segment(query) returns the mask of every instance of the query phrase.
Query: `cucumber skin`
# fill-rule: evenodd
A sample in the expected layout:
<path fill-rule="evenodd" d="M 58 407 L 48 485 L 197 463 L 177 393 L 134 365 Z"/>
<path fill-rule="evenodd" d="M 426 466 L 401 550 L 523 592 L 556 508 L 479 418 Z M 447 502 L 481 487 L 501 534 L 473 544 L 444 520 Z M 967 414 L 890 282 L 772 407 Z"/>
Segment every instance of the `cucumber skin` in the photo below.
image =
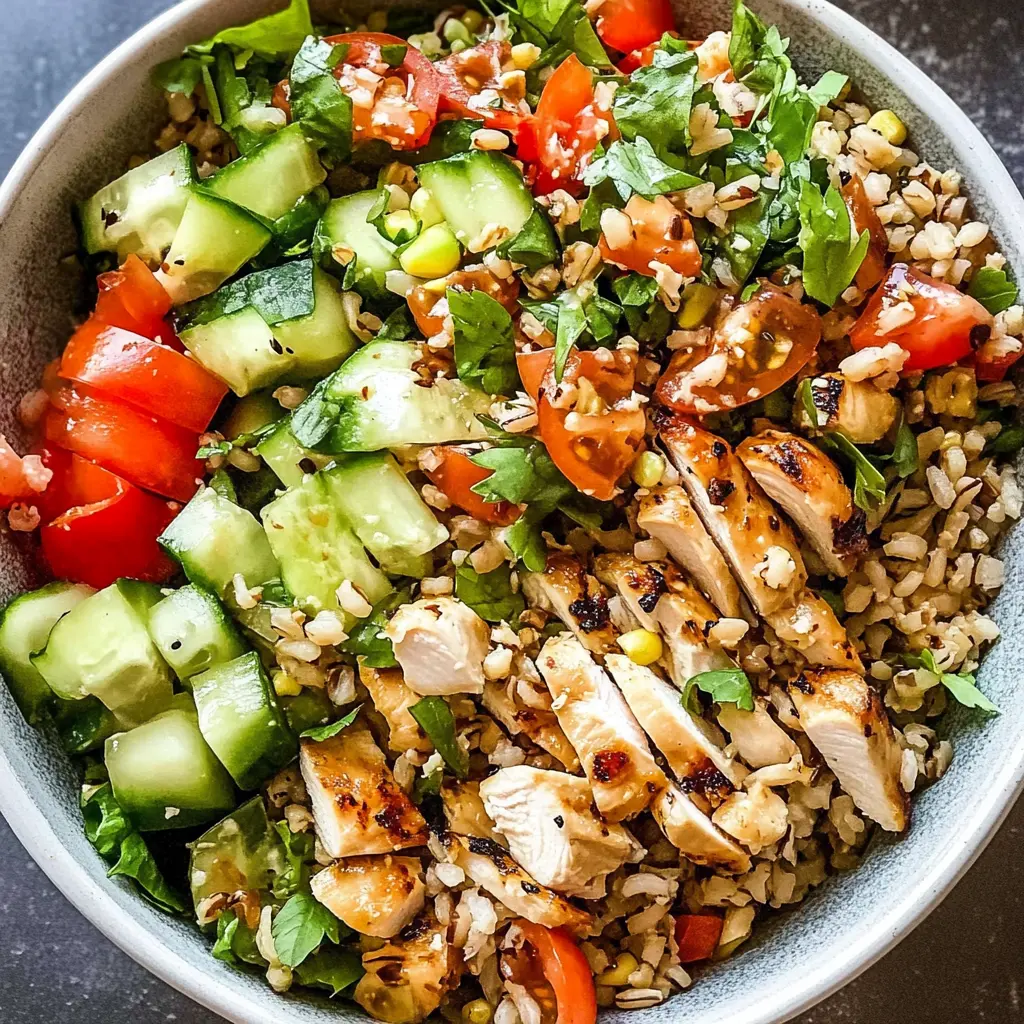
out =
<path fill-rule="evenodd" d="M 402 269 L 395 253 L 396 247 L 379 233 L 374 225 L 366 222 L 366 216 L 378 197 L 377 190 L 369 190 L 332 200 L 327 206 L 314 234 L 313 251 L 322 268 L 353 288 L 367 300 L 396 305 L 398 298 L 386 290 L 386 271 Z M 332 253 L 334 245 L 345 244 L 356 253 L 356 264 L 354 273 L 335 259 Z"/>

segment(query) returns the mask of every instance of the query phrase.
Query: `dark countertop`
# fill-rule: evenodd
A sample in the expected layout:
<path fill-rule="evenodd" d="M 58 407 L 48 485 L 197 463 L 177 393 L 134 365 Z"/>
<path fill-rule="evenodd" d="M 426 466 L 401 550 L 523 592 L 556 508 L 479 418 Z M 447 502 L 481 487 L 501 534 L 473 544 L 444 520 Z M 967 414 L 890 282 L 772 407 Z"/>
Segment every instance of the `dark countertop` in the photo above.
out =
<path fill-rule="evenodd" d="M 871 970 L 799 1020 L 801 1024 L 933 1024 L 956 1020 L 1005 1024 L 1024 1020 L 1024 965 L 1021 921 L 1024 917 L 1024 801 L 973 869 L 929 920 Z M 5 1024 L 113 1024 L 131 1019 L 134 1024 L 214 1024 L 219 1019 L 155 979 L 106 940 L 55 890 L 0 819 L 0 954 L 4 961 L 0 991 L 0 1020 Z M 1024 90 L 1024 23 L 1019 0 L 835 0 L 878 31 L 938 81 L 979 125 L 1008 165 L 1018 185 L 1024 185 L 1024 121 L 1020 97 Z M 100 58 L 154 14 L 170 6 L 168 0 L 5 0 L 0 50 L 0 172 L 4 174 L 34 130 L 70 88 Z"/>

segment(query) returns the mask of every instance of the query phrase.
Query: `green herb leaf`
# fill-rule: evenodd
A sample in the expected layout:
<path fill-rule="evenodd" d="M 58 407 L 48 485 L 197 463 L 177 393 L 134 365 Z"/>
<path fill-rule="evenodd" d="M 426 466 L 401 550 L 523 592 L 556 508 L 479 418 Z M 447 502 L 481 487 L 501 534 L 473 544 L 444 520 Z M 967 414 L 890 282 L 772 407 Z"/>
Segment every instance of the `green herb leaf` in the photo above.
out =
<path fill-rule="evenodd" d="M 870 241 L 870 234 L 866 229 L 856 242 L 852 241 L 853 230 L 850 216 L 841 194 L 831 184 L 823 197 L 815 184 L 805 181 L 801 185 L 799 205 L 801 222 L 799 244 L 804 254 L 803 279 L 808 294 L 829 307 L 833 306 L 841 294 L 852 282 L 866 254 Z"/>
<path fill-rule="evenodd" d="M 541 532 L 541 522 L 551 510 L 541 506 L 532 506 L 509 527 L 504 531 L 503 541 L 512 553 L 530 572 L 544 572 L 547 559 L 547 547 Z"/>
<path fill-rule="evenodd" d="M 464 779 L 468 776 L 469 760 L 467 752 L 462 748 L 457 739 L 455 719 L 446 701 L 440 696 L 427 696 L 409 707 L 409 712 L 424 731 L 446 764 L 459 779 Z"/>
<path fill-rule="evenodd" d="M 903 480 L 916 472 L 920 465 L 917 438 L 906 421 L 902 416 L 895 440 L 891 459 L 899 477 Z"/>
<path fill-rule="evenodd" d="M 309 832 L 292 832 L 287 822 L 283 820 L 272 823 L 280 841 L 284 856 L 284 866 L 274 872 L 271 885 L 272 894 L 278 899 L 286 899 L 296 893 L 307 890 L 311 867 L 315 859 L 314 836 Z"/>
<path fill-rule="evenodd" d="M 1000 709 L 980 691 L 976 685 L 974 675 L 966 674 L 943 673 L 938 667 L 933 652 L 926 648 L 919 652 L 903 655 L 903 661 L 908 667 L 915 668 L 921 667 L 940 677 L 941 682 L 957 701 L 966 707 L 979 709 L 991 713 L 1000 713 Z"/>
<path fill-rule="evenodd" d="M 156 87 L 168 92 L 192 95 L 202 78 L 203 66 L 212 62 L 212 56 L 199 57 L 186 55 L 160 64 L 153 71 L 152 80 Z"/>
<path fill-rule="evenodd" d="M 729 59 L 735 76 L 738 80 L 750 69 L 763 43 L 766 31 L 764 23 L 740 0 L 735 0 L 729 51 Z"/>
<path fill-rule="evenodd" d="M 408 47 L 406 44 L 388 44 L 381 46 L 380 50 L 382 59 L 389 67 L 396 68 L 400 66 L 404 62 Z"/>
<path fill-rule="evenodd" d="M 1017 424 L 1005 425 L 999 434 L 985 446 L 985 455 L 1006 454 L 1014 454 L 1024 447 L 1024 426 Z"/>
<path fill-rule="evenodd" d="M 559 248 L 557 237 L 549 219 L 540 209 L 535 207 L 521 230 L 515 235 L 500 243 L 495 250 L 499 257 L 524 266 L 529 272 L 534 272 L 555 262 L 558 258 Z"/>
<path fill-rule="evenodd" d="M 571 349 L 585 335 L 598 344 L 606 343 L 615 337 L 615 327 L 623 312 L 617 304 L 601 296 L 590 283 L 562 291 L 554 300 L 521 300 L 521 305 L 536 316 L 557 337 L 554 349 L 556 381 L 560 381 Z"/>
<path fill-rule="evenodd" d="M 632 307 L 646 307 L 658 297 L 659 287 L 654 278 L 631 271 L 616 279 L 612 285 L 614 292 L 622 305 Z"/>
<path fill-rule="evenodd" d="M 356 719 L 362 706 L 361 703 L 340 719 L 336 721 L 323 726 L 308 729 L 300 734 L 301 738 L 307 738 L 318 742 L 328 739 L 337 735 L 353 723 Z"/>
<path fill-rule="evenodd" d="M 512 395 L 520 383 L 516 365 L 512 318 L 502 305 L 484 291 L 461 291 L 449 287 L 446 293 L 454 328 L 454 355 L 459 378 L 466 383 L 479 387 L 490 395 Z"/>
<path fill-rule="evenodd" d="M 284 10 L 256 20 L 245 25 L 226 29 L 193 49 L 211 49 L 214 44 L 226 44 L 238 51 L 249 51 L 269 59 L 288 60 L 298 51 L 306 37 L 311 36 L 314 30 L 311 21 L 308 0 L 291 0 L 289 6 Z"/>
<path fill-rule="evenodd" d="M 364 973 L 361 956 L 353 950 L 326 948 L 308 958 L 296 968 L 295 973 L 300 984 L 309 987 L 324 988 L 329 990 L 331 998 L 347 990 L 359 980 Z"/>
<path fill-rule="evenodd" d="M 747 675 L 740 668 L 733 668 L 700 673 L 690 678 L 687 682 L 683 692 L 682 701 L 686 706 L 690 706 L 691 694 L 695 688 L 711 696 L 713 700 L 719 703 L 735 703 L 741 710 L 754 711 L 754 706 L 751 685 Z"/>
<path fill-rule="evenodd" d="M 816 84 L 808 90 L 808 96 L 820 107 L 826 106 L 838 98 L 846 87 L 849 81 L 848 77 L 837 72 L 830 70 L 823 74 Z"/>
<path fill-rule="evenodd" d="M 240 966 L 240 962 L 234 953 L 232 946 L 234 937 L 237 932 L 240 922 L 239 918 L 232 913 L 220 913 L 217 919 L 217 933 L 215 942 L 211 950 L 211 955 L 216 959 L 236 967 Z"/>
<path fill-rule="evenodd" d="M 403 304 L 395 309 L 386 319 L 374 340 L 402 341 L 407 340 L 415 331 L 415 326 L 407 305 Z"/>
<path fill-rule="evenodd" d="M 238 496 L 233 481 L 227 472 L 222 468 L 215 471 L 208 481 L 208 486 L 225 498 L 238 505 Z M 206 457 L 201 455 L 197 454 L 197 458 Z"/>
<path fill-rule="evenodd" d="M 671 166 L 658 157 L 647 138 L 638 135 L 635 142 L 614 141 L 605 155 L 594 161 L 584 172 L 584 182 L 591 187 L 606 179 L 612 181 L 622 200 L 626 201 L 634 194 L 638 194 L 649 200 L 659 195 L 693 187 L 702 183 L 702 179 L 685 171 Z"/>
<path fill-rule="evenodd" d="M 1014 282 L 1010 281 L 1005 271 L 986 266 L 978 269 L 974 274 L 969 284 L 968 293 L 985 307 L 988 312 L 994 315 L 1005 310 L 1016 303 L 1018 298 L 1018 287 Z"/>
<path fill-rule="evenodd" d="M 822 436 L 823 443 L 846 456 L 855 470 L 854 501 L 859 508 L 869 512 L 885 499 L 886 493 L 885 479 L 880 470 L 858 447 L 843 434 L 838 432 L 830 432 Z"/>
<path fill-rule="evenodd" d="M 769 202 L 763 190 L 756 200 L 731 214 L 729 220 L 729 232 L 716 246 L 717 252 L 728 261 L 738 284 L 742 285 L 754 271 L 769 239 L 771 229 L 768 214 Z"/>
<path fill-rule="evenodd" d="M 326 938 L 336 944 L 339 940 L 339 920 L 309 893 L 299 892 L 290 897 L 274 918 L 272 926 L 272 936 L 278 956 L 282 963 L 290 967 L 298 967 Z"/>
<path fill-rule="evenodd" d="M 402 604 L 409 600 L 410 593 L 406 588 L 391 594 L 384 598 L 373 607 L 371 614 L 351 631 L 348 639 L 339 645 L 339 649 L 347 653 L 360 657 L 366 666 L 376 668 L 396 667 L 398 663 L 394 656 L 392 641 L 382 633 L 391 615 Z"/>
<path fill-rule="evenodd" d="M 343 161 L 351 154 L 352 138 L 352 99 L 342 91 L 333 71 L 335 60 L 335 48 L 330 43 L 310 35 L 303 43 L 293 62 L 289 78 L 290 102 L 293 120 L 301 123 L 308 137 L 323 147 L 329 159 L 337 164 Z"/>
<path fill-rule="evenodd" d="M 471 461 L 478 466 L 493 470 L 490 476 L 472 486 L 472 490 L 489 502 L 495 503 L 504 500 L 517 504 L 527 503 L 543 507 L 550 512 L 563 500 L 575 493 L 575 488 L 559 471 L 541 443 L 527 436 L 503 440 L 495 446 L 471 456 Z"/>
<path fill-rule="evenodd" d="M 455 596 L 470 607 L 484 620 L 493 623 L 506 622 L 514 624 L 525 609 L 525 602 L 522 594 L 512 592 L 510 567 L 505 563 L 485 574 L 479 574 L 467 563 L 457 567 L 455 579 Z"/>
<path fill-rule="evenodd" d="M 232 442 L 225 440 L 207 444 L 199 447 L 195 456 L 196 459 L 206 459 L 220 455 L 225 456 L 229 454 L 232 448 Z"/>

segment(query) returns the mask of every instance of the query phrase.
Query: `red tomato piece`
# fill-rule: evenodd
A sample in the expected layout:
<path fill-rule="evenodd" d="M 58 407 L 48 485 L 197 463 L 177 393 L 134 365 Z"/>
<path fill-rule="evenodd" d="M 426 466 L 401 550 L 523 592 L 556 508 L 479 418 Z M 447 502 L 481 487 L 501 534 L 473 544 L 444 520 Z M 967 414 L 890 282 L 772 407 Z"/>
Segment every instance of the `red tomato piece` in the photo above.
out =
<path fill-rule="evenodd" d="M 1002 337 L 982 344 L 976 353 L 975 366 L 977 381 L 985 383 L 1002 382 L 1008 371 L 1024 356 L 1024 348 L 1008 351 L 1008 347 L 1018 340 L 1010 337 Z"/>
<path fill-rule="evenodd" d="M 506 501 L 494 503 L 487 501 L 471 489 L 476 484 L 491 476 L 493 471 L 475 464 L 467 453 L 454 446 L 444 446 L 433 449 L 433 454 L 442 461 L 426 474 L 433 484 L 454 504 L 477 520 L 498 525 L 509 525 L 517 519 L 521 513 L 518 507 Z"/>
<path fill-rule="evenodd" d="M 989 338 L 994 319 L 979 302 L 951 285 L 938 281 L 903 263 L 892 265 L 884 282 L 874 294 L 849 334 L 854 350 L 894 343 L 899 345 L 910 354 L 903 368 L 905 372 L 920 371 L 951 365 L 966 357 Z M 912 310 L 913 319 L 904 319 L 900 314 L 905 312 L 908 317 Z M 905 307 L 892 313 L 897 305 Z"/>
<path fill-rule="evenodd" d="M 699 415 L 739 407 L 771 393 L 792 378 L 810 359 L 822 337 L 821 319 L 815 309 L 767 282 L 761 282 L 759 290 L 749 301 L 738 306 L 719 323 L 708 345 L 676 350 L 654 391 L 659 402 L 679 412 Z"/>
<path fill-rule="evenodd" d="M 60 373 L 63 378 L 85 384 L 144 411 L 159 415 L 170 422 L 198 433 L 205 430 L 227 392 L 227 387 L 193 359 L 169 348 L 117 327 L 109 327 L 92 318 L 71 337 L 61 360 Z"/>
<path fill-rule="evenodd" d="M 73 507 L 88 505 L 108 499 L 116 495 L 129 485 L 122 478 L 83 458 L 55 445 L 35 447 L 34 452 L 40 456 L 43 463 L 53 474 L 47 487 L 33 503 L 37 506 L 42 522 L 48 523 Z"/>
<path fill-rule="evenodd" d="M 67 386 L 57 396 L 44 417 L 43 428 L 46 439 L 110 470 L 140 487 L 180 501 L 186 501 L 193 495 L 204 473 L 204 464 L 195 458 L 198 442 L 197 434 L 124 404 L 78 388 Z"/>
<path fill-rule="evenodd" d="M 625 53 L 643 48 L 661 39 L 664 33 L 674 31 L 675 23 L 670 0 L 604 0 L 598 10 L 596 29 L 598 35 L 605 44 Z"/>
<path fill-rule="evenodd" d="M 870 241 L 868 250 L 855 278 L 856 285 L 862 292 L 866 292 L 877 285 L 885 275 L 888 238 L 874 207 L 869 200 L 861 178 L 854 173 L 841 188 L 841 193 L 849 213 L 855 231 L 858 236 L 865 230 L 869 231 Z"/>
<path fill-rule="evenodd" d="M 556 1024 L 595 1024 L 597 1013 L 596 995 L 593 976 L 586 958 L 566 928 L 551 929 L 522 919 L 517 922 L 555 1001 L 557 1009 Z M 524 964 L 517 973 L 528 982 L 529 967 Z M 546 992 L 542 992 L 540 1002 L 543 1009 L 549 1000 Z M 503 955 L 503 974 L 505 968 Z"/>
<path fill-rule="evenodd" d="M 418 148 L 427 142 L 436 120 L 442 80 L 431 61 L 401 38 L 386 33 L 358 32 L 330 36 L 325 40 L 333 45 L 347 44 L 348 50 L 344 59 L 333 69 L 342 91 L 361 102 L 353 102 L 353 138 L 357 142 L 381 138 L 396 149 L 407 150 Z M 384 60 L 381 52 L 383 46 L 401 46 L 406 48 L 402 64 L 392 69 Z M 364 101 L 368 94 L 372 102 L 369 106 Z"/>
<path fill-rule="evenodd" d="M 447 287 L 465 291 L 484 291 L 503 306 L 510 313 L 516 313 L 520 286 L 518 278 L 507 281 L 498 278 L 487 268 L 455 271 L 443 279 L 445 288 L 418 286 L 409 293 L 407 301 L 411 312 L 424 337 L 429 338 L 441 332 L 444 326 L 444 316 L 432 313 L 440 300 L 444 298 Z"/>
<path fill-rule="evenodd" d="M 612 212 L 602 217 L 602 224 L 615 225 L 614 234 L 610 237 L 603 231 L 599 240 L 599 246 L 603 259 L 649 277 L 656 276 L 651 266 L 653 262 L 665 264 L 685 277 L 696 277 L 701 271 L 702 259 L 689 218 L 663 196 L 657 196 L 654 201 L 649 201 L 639 195 L 632 195 L 621 214 Z"/>
<path fill-rule="evenodd" d="M 679 949 L 679 956 L 681 964 L 687 964 L 709 959 L 714 953 L 718 945 L 723 928 L 724 919 L 718 916 L 706 914 L 680 914 L 675 921 L 675 936 Z"/>
<path fill-rule="evenodd" d="M 601 108 L 596 104 L 592 72 L 573 54 L 562 62 L 545 84 L 534 118 L 520 134 L 518 152 L 521 159 L 537 164 L 533 192 L 541 196 L 561 188 L 577 196 L 583 189 L 582 175 L 591 161 L 598 142 L 617 134 L 610 110 Z"/>
<path fill-rule="evenodd" d="M 652 65 L 655 52 L 660 48 L 660 36 L 659 39 L 639 49 L 632 50 L 616 64 L 617 68 L 624 74 L 628 75 L 638 68 Z M 694 49 L 701 45 L 702 40 L 688 40 L 687 44 L 690 49 Z M 677 38 L 680 34 L 671 30 L 668 34 Z"/>
<path fill-rule="evenodd" d="M 43 555 L 55 577 L 101 589 L 123 576 L 152 582 L 162 582 L 174 575 L 177 566 L 158 545 L 156 539 L 180 510 L 180 506 L 147 493 L 121 480 L 117 494 L 97 502 L 71 508 L 40 529 L 40 536 Z"/>
<path fill-rule="evenodd" d="M 463 117 L 482 120 L 487 127 L 515 131 L 523 121 L 531 117 L 529 107 L 525 100 L 525 84 L 520 75 L 519 79 L 523 87 L 517 90 L 502 85 L 502 75 L 515 69 L 511 56 L 511 45 L 504 41 L 488 41 L 453 54 L 433 65 L 441 80 L 440 112 L 457 114 Z"/>
<path fill-rule="evenodd" d="M 118 270 L 100 275 L 97 281 L 99 289 L 94 316 L 101 323 L 121 328 L 151 339 L 170 334 L 164 319 L 171 308 L 171 299 L 161 284 L 138 256 L 130 255 Z"/>

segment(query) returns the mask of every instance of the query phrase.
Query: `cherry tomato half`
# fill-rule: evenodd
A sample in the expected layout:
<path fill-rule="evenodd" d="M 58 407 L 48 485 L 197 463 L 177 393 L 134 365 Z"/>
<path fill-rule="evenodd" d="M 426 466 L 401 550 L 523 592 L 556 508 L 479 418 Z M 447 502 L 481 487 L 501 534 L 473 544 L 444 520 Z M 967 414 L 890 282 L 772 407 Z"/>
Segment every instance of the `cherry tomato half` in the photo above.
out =
<path fill-rule="evenodd" d="M 538 1001 L 543 1015 L 553 997 L 557 1011 L 556 1024 L 595 1024 L 597 1013 L 596 994 L 593 976 L 586 958 L 567 930 L 563 928 L 552 929 L 521 919 L 517 923 L 525 939 L 524 949 L 513 954 L 502 953 L 502 974 L 511 979 L 527 983 L 527 987 Z M 536 977 L 538 967 L 544 981 L 539 984 Z"/>
<path fill-rule="evenodd" d="M 862 292 L 867 292 L 881 281 L 885 275 L 888 238 L 874 207 L 869 200 L 861 178 L 854 173 L 841 188 L 841 193 L 849 213 L 855 231 L 858 236 L 865 230 L 869 231 L 870 241 L 866 255 L 855 277 L 855 283 Z"/>
<path fill-rule="evenodd" d="M 521 75 L 503 80 L 503 76 L 514 70 L 511 54 L 511 45 L 504 41 L 489 41 L 452 54 L 433 65 L 441 80 L 440 111 L 474 119 L 482 119 L 486 126 L 513 131 L 525 120 L 531 116 L 529 107 L 525 100 L 525 78 Z"/>
<path fill-rule="evenodd" d="M 453 446 L 444 446 L 433 449 L 433 454 L 441 460 L 435 469 L 428 470 L 426 474 L 433 484 L 454 504 L 477 520 L 498 525 L 509 525 L 517 519 L 521 513 L 518 507 L 506 501 L 496 503 L 488 502 L 472 490 L 473 486 L 490 476 L 493 471 L 472 462 L 469 454 Z"/>
<path fill-rule="evenodd" d="M 596 25 L 597 34 L 605 44 L 625 53 L 640 49 L 658 41 L 666 33 L 674 30 L 675 24 L 670 0 L 603 0 L 598 10 Z"/>
<path fill-rule="evenodd" d="M 598 241 L 603 260 L 650 277 L 656 276 L 650 264 L 657 262 L 668 266 L 685 277 L 696 277 L 701 271 L 702 259 L 689 218 L 675 207 L 665 196 L 658 195 L 652 202 L 639 195 L 632 195 L 622 212 L 610 211 L 602 219 L 602 225 L 615 225 L 615 231 L 610 237 L 604 231 Z"/>

